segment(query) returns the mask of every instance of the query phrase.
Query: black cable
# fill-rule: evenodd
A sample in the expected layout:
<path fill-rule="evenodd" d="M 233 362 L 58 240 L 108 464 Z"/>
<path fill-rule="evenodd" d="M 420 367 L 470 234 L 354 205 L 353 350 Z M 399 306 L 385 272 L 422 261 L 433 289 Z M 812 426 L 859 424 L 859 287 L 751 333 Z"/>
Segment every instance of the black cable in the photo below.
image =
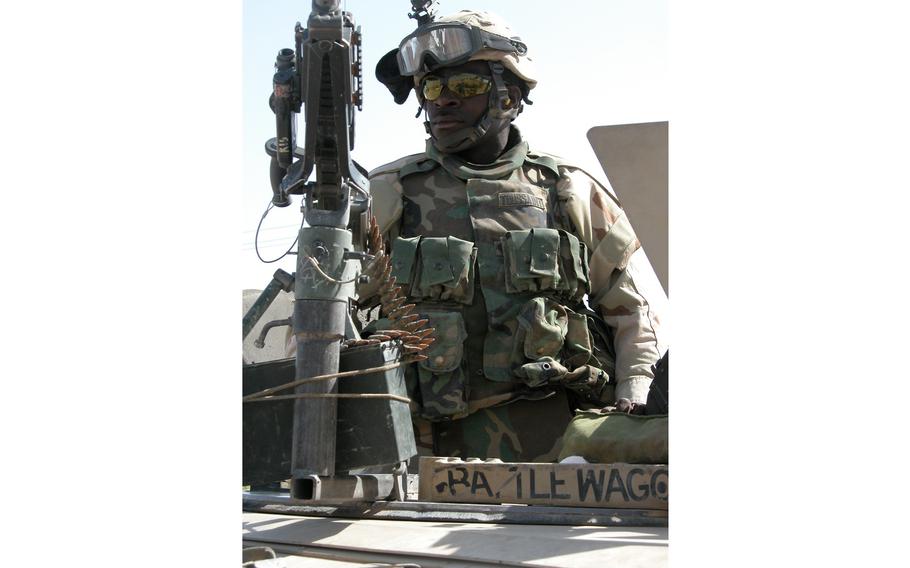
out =
<path fill-rule="evenodd" d="M 292 244 L 284 253 L 277 258 L 272 260 L 267 260 L 263 259 L 259 251 L 258 242 L 259 232 L 262 224 L 268 213 L 274 206 L 271 200 L 270 200 L 268 205 L 261 218 L 257 226 L 254 242 L 254 246 L 257 256 L 262 263 L 273 263 L 278 261 L 289 255 L 296 245 L 299 237 L 299 229 Z M 305 217 L 302 217 L 300 227 L 303 228 Z"/>

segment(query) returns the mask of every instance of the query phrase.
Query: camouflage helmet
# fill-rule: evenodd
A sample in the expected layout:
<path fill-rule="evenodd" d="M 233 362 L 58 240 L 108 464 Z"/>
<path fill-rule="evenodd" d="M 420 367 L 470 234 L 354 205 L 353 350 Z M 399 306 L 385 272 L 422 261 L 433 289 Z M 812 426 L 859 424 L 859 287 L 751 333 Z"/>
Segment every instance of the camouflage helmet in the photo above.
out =
<path fill-rule="evenodd" d="M 420 81 L 430 68 L 455 65 L 469 61 L 478 60 L 498 63 L 524 82 L 523 96 L 537 85 L 537 74 L 525 45 L 502 18 L 489 12 L 463 10 L 454 14 L 442 17 L 420 26 L 400 42 L 399 47 L 390 51 L 381 58 L 376 67 L 376 78 L 390 90 L 397 104 L 403 104 L 413 88 L 419 87 Z M 450 53 L 439 53 L 451 49 Z"/>
<path fill-rule="evenodd" d="M 399 105 L 404 103 L 412 88 L 416 91 L 422 110 L 425 104 L 420 92 L 420 84 L 425 75 L 437 69 L 459 65 L 472 61 L 486 61 L 490 69 L 493 86 L 489 95 L 487 111 L 477 123 L 442 135 L 434 135 L 427 119 L 424 123 L 427 133 L 431 136 L 434 146 L 443 153 L 457 153 L 475 144 L 491 129 L 498 130 L 516 118 L 523 110 L 522 101 L 531 104 L 527 93 L 538 84 L 531 59 L 527 55 L 527 47 L 501 18 L 489 12 L 463 10 L 454 14 L 421 23 L 416 30 L 404 38 L 397 49 L 391 51 L 381 58 L 376 68 L 376 78 L 386 85 Z M 512 101 L 508 92 L 506 70 L 521 80 L 521 101 Z"/>
<path fill-rule="evenodd" d="M 464 46 L 462 57 L 455 61 L 446 63 L 446 66 L 471 61 L 497 61 L 527 84 L 528 90 L 533 89 L 537 83 L 537 74 L 532 60 L 527 54 L 527 48 L 520 38 L 501 17 L 490 12 L 463 10 L 454 14 L 437 18 L 429 25 L 423 27 L 403 40 L 399 48 L 399 65 L 402 70 L 402 50 L 407 48 L 407 42 L 427 33 L 427 29 L 444 29 L 450 24 L 462 25 L 483 33 L 478 35 L 473 46 Z M 416 86 L 426 72 L 425 67 L 414 73 L 414 81 Z M 454 42 L 463 46 L 466 42 Z"/>

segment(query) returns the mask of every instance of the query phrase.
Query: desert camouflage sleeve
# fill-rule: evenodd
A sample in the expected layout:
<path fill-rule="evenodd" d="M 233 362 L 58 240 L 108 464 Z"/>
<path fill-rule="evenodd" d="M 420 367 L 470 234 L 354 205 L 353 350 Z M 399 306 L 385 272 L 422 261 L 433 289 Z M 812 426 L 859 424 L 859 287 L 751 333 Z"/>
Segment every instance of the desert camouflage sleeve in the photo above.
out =
<path fill-rule="evenodd" d="M 627 398 L 636 403 L 646 402 L 649 387 L 653 377 L 652 366 L 666 349 L 656 306 L 665 304 L 665 300 L 648 302 L 648 295 L 663 294 L 663 290 L 648 289 L 646 294 L 641 285 L 640 273 L 645 270 L 652 271 L 642 253 L 636 253 L 640 248 L 640 244 L 625 213 L 614 196 L 584 171 L 570 167 L 560 167 L 561 174 L 557 189 L 561 207 L 590 251 L 591 306 L 599 311 L 614 332 L 614 345 L 616 353 L 616 398 Z"/>

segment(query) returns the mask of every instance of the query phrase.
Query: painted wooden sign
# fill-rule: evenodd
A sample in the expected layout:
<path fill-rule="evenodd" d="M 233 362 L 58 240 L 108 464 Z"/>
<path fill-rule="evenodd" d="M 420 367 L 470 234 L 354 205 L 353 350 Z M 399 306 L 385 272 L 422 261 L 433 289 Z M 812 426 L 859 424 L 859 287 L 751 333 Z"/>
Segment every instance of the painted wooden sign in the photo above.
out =
<path fill-rule="evenodd" d="M 664 510 L 668 509 L 668 466 L 645 464 L 560 464 L 538 463 L 504 463 L 496 461 L 463 461 L 456 458 L 421 457 L 419 469 L 419 501 L 475 503 L 515 503 L 543 505 L 652 509 Z"/>

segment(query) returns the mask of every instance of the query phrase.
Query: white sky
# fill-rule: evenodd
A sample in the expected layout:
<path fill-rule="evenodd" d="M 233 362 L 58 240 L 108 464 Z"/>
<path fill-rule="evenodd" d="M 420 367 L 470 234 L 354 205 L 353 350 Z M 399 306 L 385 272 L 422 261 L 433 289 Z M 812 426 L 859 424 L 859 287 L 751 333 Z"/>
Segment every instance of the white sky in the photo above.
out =
<path fill-rule="evenodd" d="M 488 10 L 502 16 L 527 44 L 539 75 L 539 85 L 530 93 L 532 102 L 516 121 L 533 148 L 567 158 L 605 182 L 606 178 L 586 138 L 587 129 L 601 125 L 668 120 L 666 25 L 666 0 L 623 0 L 570 2 L 553 9 L 554 3 L 540 0 L 459 1 L 438 2 L 440 16 L 464 9 Z M 268 3 L 247 1 L 243 7 L 243 144 L 242 279 L 244 288 L 263 288 L 277 267 L 293 273 L 295 260 L 291 255 L 274 264 L 261 264 L 253 249 L 254 230 L 271 196 L 268 174 L 269 160 L 263 149 L 264 142 L 275 135 L 275 118 L 267 104 L 275 56 L 280 48 L 293 47 L 294 22 L 306 23 L 310 2 L 280 0 Z M 346 0 L 346 9 L 352 12 L 364 35 L 364 106 L 356 118 L 354 159 L 368 169 L 424 149 L 425 135 L 421 119 L 413 118 L 418 106 L 413 94 L 404 105 L 396 105 L 385 87 L 374 79 L 375 62 L 415 28 L 408 16 L 410 2 Z M 299 197 L 292 206 L 282 210 L 273 209 L 264 223 L 260 238 L 260 251 L 265 259 L 274 259 L 291 245 L 300 222 Z"/>

